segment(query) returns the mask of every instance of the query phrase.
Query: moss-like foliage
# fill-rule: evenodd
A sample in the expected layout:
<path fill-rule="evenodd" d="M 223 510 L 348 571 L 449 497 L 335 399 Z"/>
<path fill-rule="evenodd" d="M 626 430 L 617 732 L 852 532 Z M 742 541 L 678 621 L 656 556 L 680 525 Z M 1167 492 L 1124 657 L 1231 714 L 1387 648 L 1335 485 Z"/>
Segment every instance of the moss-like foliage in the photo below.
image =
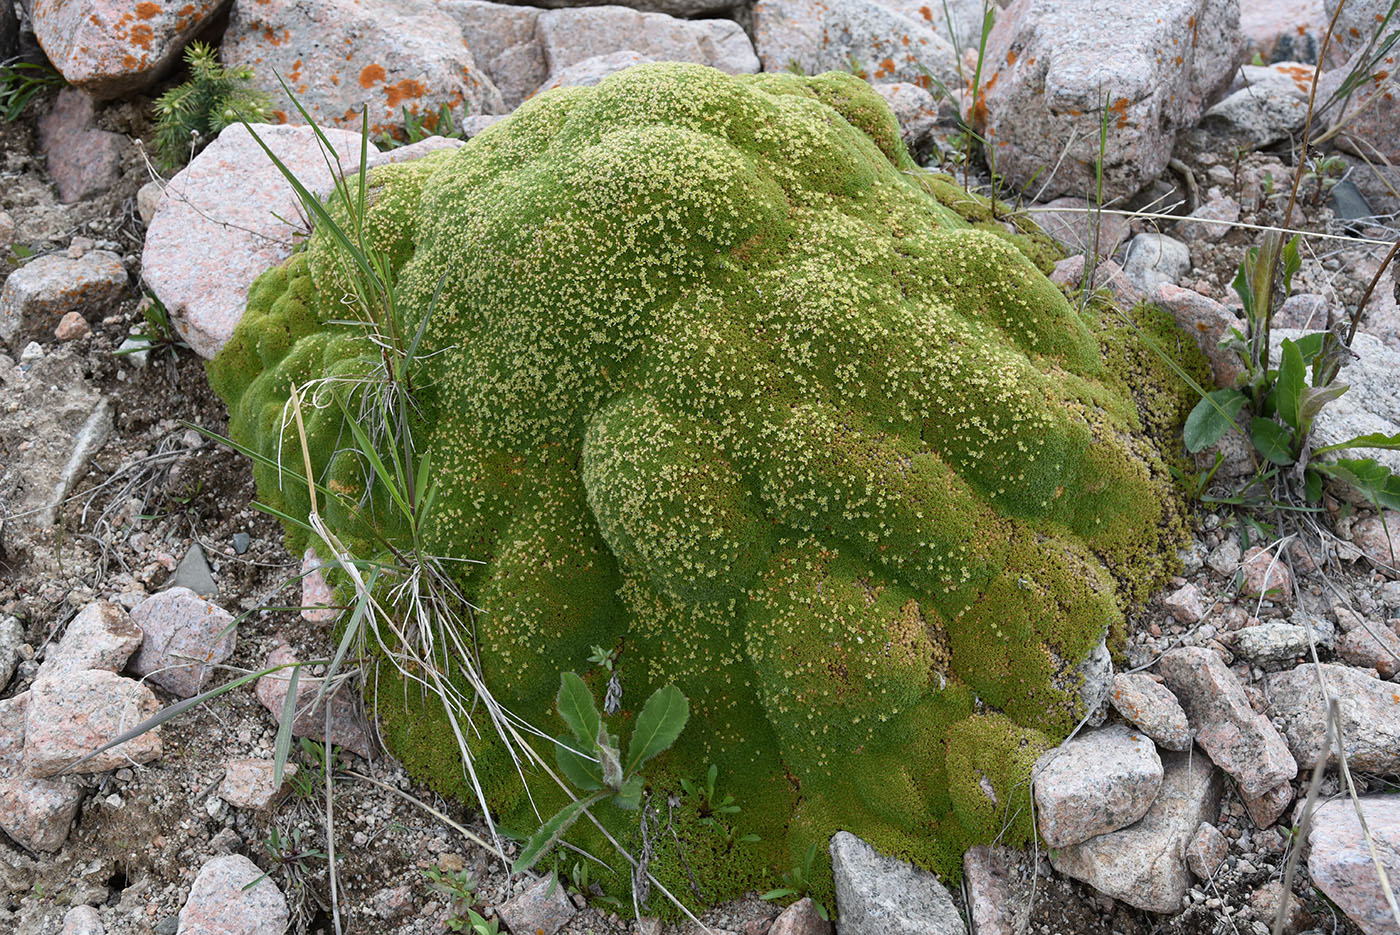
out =
<path fill-rule="evenodd" d="M 727 76 L 701 67 L 646 64 L 597 84 L 543 94 L 457 151 L 374 170 L 368 234 L 391 259 L 409 333 L 428 312 L 414 435 L 431 455 L 440 494 L 425 535 L 428 553 L 478 561 L 452 565 L 473 604 L 480 661 L 496 698 L 549 735 L 562 729 L 551 705 L 561 670 L 587 671 L 590 645 L 615 648 L 623 692 L 621 731 L 654 688 L 671 681 L 691 699 L 691 724 L 650 777 L 671 830 L 654 836 L 653 868 L 675 892 L 715 899 L 770 882 L 810 845 L 845 827 L 882 849 L 955 874 L 961 850 L 1010 826 L 1011 840 L 1031 833 L 1025 799 L 1028 765 L 1082 715 L 1077 667 L 1122 617 L 1121 598 L 1161 572 L 1179 524 L 1152 433 L 1179 420 L 1182 401 L 1132 335 L 1100 311 L 1080 314 L 1044 276 L 1048 240 L 1004 227 L 983 202 L 909 162 L 890 111 L 866 85 L 847 74 Z M 240 441 L 299 467 L 296 433 L 280 418 L 292 383 L 373 372 L 380 353 L 342 319 L 344 287 L 331 238 L 318 233 L 305 251 L 258 280 L 239 331 L 209 369 Z M 389 744 L 413 772 L 450 793 L 467 794 L 453 735 L 433 702 L 381 674 L 370 689 Z M 388 524 L 383 491 L 367 490 L 337 407 L 307 413 L 313 466 L 332 488 L 366 494 Z M 539 823 L 514 768 L 487 725 L 471 740 L 487 790 L 505 826 L 528 832 Z M 706 824 L 706 803 L 664 797 L 714 764 L 743 812 Z M 307 493 L 260 466 L 262 496 L 294 517 L 308 510 Z M 637 844 L 636 814 L 598 812 L 626 845 Z M 363 528 L 332 510 L 328 519 L 341 535 L 370 547 Z M 542 815 L 560 802 L 543 777 L 531 787 Z M 598 855 L 611 850 L 582 822 L 575 839 Z M 606 672 L 587 674 L 601 700 Z M 1129 392 L 1128 374 L 1156 381 Z M 1140 419 L 1134 392 L 1156 410 Z M 625 890 L 625 872 L 602 885 Z"/>

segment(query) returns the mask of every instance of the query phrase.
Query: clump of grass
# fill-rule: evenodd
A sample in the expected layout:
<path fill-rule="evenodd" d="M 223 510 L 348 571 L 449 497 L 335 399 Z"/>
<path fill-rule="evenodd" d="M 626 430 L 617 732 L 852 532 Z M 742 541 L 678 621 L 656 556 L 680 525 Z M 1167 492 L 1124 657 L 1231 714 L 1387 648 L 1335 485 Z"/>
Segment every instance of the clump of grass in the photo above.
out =
<path fill-rule="evenodd" d="M 184 51 L 191 79 L 160 96 L 155 103 L 157 122 L 154 143 L 155 154 L 163 170 L 173 171 L 187 163 L 199 150 L 228 126 L 241 122 L 266 122 L 273 113 L 270 96 L 252 86 L 255 75 L 250 65 L 226 67 L 219 61 L 217 51 L 205 43 L 193 42 Z"/>

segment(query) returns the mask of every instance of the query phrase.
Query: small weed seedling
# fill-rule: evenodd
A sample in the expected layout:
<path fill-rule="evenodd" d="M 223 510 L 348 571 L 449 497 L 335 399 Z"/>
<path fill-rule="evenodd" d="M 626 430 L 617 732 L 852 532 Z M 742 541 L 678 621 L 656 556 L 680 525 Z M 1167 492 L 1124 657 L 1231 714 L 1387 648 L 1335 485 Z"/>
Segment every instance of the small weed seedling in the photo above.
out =
<path fill-rule="evenodd" d="M 517 874 L 532 867 L 590 807 L 608 798 L 617 808 L 632 811 L 640 809 L 644 785 L 639 769 L 649 760 L 673 746 L 688 720 L 688 699 L 672 684 L 660 688 L 648 699 L 637 718 L 626 758 L 621 757 L 617 736 L 609 732 L 598 711 L 590 689 L 577 674 L 563 672 L 556 707 L 573 734 L 556 740 L 556 763 L 563 776 L 586 795 L 572 800 L 542 825 L 525 844 L 511 870 Z"/>
<path fill-rule="evenodd" d="M 700 823 L 711 827 L 730 843 L 753 843 L 759 840 L 758 835 L 748 834 L 736 836 L 732 827 L 722 816 L 737 814 L 741 811 L 733 796 L 727 793 L 721 798 L 716 794 L 717 765 L 711 764 L 703 781 L 697 783 L 683 777 L 680 782 L 684 795 L 695 800 L 700 816 Z"/>
<path fill-rule="evenodd" d="M 453 111 L 447 104 L 443 104 L 436 112 L 420 113 L 410 112 L 406 107 L 402 109 L 403 122 L 402 135 L 395 134 L 382 134 L 375 141 L 381 150 L 388 150 L 418 143 L 432 136 L 439 136 L 454 139 L 465 139 L 465 129 L 457 124 Z"/>
<path fill-rule="evenodd" d="M 783 886 L 769 891 L 760 896 L 761 900 L 770 901 L 789 899 L 798 900 L 810 894 L 812 879 L 812 870 L 818 846 L 814 843 L 808 847 L 801 861 L 782 875 Z M 830 917 L 828 909 L 821 903 L 813 899 L 813 904 L 821 918 L 829 921 Z"/>

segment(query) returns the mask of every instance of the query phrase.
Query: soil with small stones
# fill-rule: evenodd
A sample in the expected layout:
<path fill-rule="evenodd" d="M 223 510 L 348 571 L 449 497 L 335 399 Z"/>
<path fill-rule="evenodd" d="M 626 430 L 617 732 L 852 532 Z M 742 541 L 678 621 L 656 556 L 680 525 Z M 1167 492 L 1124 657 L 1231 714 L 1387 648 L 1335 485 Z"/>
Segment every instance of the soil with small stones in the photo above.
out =
<path fill-rule="evenodd" d="M 69 841 L 57 855 L 31 855 L 0 839 L 0 928 L 19 933 L 56 933 L 69 906 L 99 905 L 107 934 L 170 932 L 194 876 L 208 858 L 227 851 L 246 854 L 270 874 L 293 906 L 297 932 L 330 933 L 333 904 L 343 915 L 347 930 L 414 935 L 445 932 L 469 903 L 487 913 L 521 887 L 488 852 L 405 795 L 421 801 L 482 839 L 490 835 L 476 813 L 411 781 L 389 756 L 367 761 L 342 752 L 329 821 L 316 765 L 301 752 L 302 782 L 266 808 L 234 809 L 216 795 L 225 764 L 231 757 L 272 757 L 277 723 L 247 688 L 224 694 L 161 727 L 165 754 L 159 761 L 84 778 L 89 791 Z M 201 361 L 184 348 L 158 348 L 144 368 L 113 352 L 141 318 L 135 287 L 125 300 L 94 325 L 92 334 L 64 346 L 48 341 L 44 352 L 76 355 L 90 381 L 114 402 L 115 430 L 62 512 L 61 536 L 11 549 L 0 575 L 0 614 L 19 617 L 29 645 L 41 653 L 77 611 L 94 599 L 134 600 L 165 586 L 179 559 L 197 544 L 209 558 L 223 607 L 240 614 L 237 651 L 225 665 L 227 675 L 259 670 L 272 646 L 286 640 L 306 659 L 325 654 L 331 634 L 294 612 L 262 609 L 298 603 L 298 557 L 286 553 L 277 521 L 252 507 L 256 494 L 247 460 L 189 427 L 224 433 L 227 413 L 208 385 Z M 1221 829 L 1232 843 L 1226 867 L 1193 889 L 1181 914 L 1165 918 L 1134 910 L 1052 872 L 1041 854 L 1028 932 L 1042 935 L 1262 932 L 1273 918 L 1257 905 L 1259 890 L 1279 881 L 1295 846 L 1279 829 L 1255 830 L 1232 791 L 1222 805 Z M 111 192 L 77 205 L 58 204 L 37 148 L 33 113 L 46 105 L 41 100 L 20 123 L 0 124 L 0 207 L 18 223 L 17 253 L 0 262 L 1 275 L 28 257 L 65 249 L 76 236 L 116 249 L 137 283 L 143 230 L 135 211 L 134 194 L 150 175 L 135 145 L 124 157 L 122 179 Z M 1121 666 L 1143 666 L 1174 645 L 1222 646 L 1219 637 L 1252 621 L 1285 617 L 1289 609 L 1242 599 L 1238 582 L 1188 559 L 1188 573 L 1167 588 L 1194 582 L 1215 612 L 1196 625 L 1179 625 L 1155 600 L 1133 617 Z M 1239 160 L 1207 152 L 1184 155 L 1204 190 L 1213 183 L 1249 206 L 1244 221 L 1261 224 L 1281 221 L 1280 189 L 1292 178 L 1279 153 L 1250 153 Z M 1381 579 L 1318 536 L 1316 572 L 1299 574 L 1305 604 L 1323 614 L 1340 593 L 1375 618 L 1387 615 Z M 1337 305 L 1357 300 L 1366 283 L 1356 272 L 1363 249 L 1343 245 L 1334 250 L 1307 250 L 1294 291 L 1320 291 Z M 1214 244 L 1192 244 L 1195 266 L 1185 283 L 1222 301 L 1252 232 L 1236 229 Z M 777 908 L 751 897 L 707 913 L 705 922 L 730 931 L 761 932 Z M 137 98 L 100 109 L 99 124 L 129 137 L 150 139 L 150 100 Z M 1294 886 L 1306 924 L 1326 933 L 1355 930 L 1308 886 L 1304 866 Z M 1228 513 L 1202 513 L 1193 552 L 1198 558 L 1228 536 L 1259 536 Z M 637 925 L 575 895 L 582 909 L 564 932 L 623 933 Z M 1294 222 L 1316 230 L 1335 227 L 1323 200 L 1305 194 Z M 435 886 L 424 872 L 433 868 L 479 881 L 469 901 Z M 33 658 L 24 663 L 7 693 L 23 691 L 38 666 Z M 333 898 L 327 868 L 333 827 L 338 886 Z M 1172 233 L 1171 220 L 1133 222 Z M 251 541 L 240 555 L 232 545 L 239 532 Z M 1380 781 L 1358 777 L 1364 789 L 1386 788 Z"/>

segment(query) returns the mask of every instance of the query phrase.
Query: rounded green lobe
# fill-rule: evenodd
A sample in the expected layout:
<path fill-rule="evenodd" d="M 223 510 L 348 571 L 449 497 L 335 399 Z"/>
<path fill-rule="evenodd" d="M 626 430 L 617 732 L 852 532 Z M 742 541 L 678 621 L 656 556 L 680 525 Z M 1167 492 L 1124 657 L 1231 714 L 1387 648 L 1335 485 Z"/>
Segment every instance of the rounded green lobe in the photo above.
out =
<path fill-rule="evenodd" d="M 704 807 L 683 797 L 653 868 L 674 891 L 689 892 L 688 864 L 707 901 L 760 885 L 838 828 L 948 873 L 967 844 L 991 838 L 1018 808 L 1030 762 L 1081 715 L 1076 667 L 1122 618 L 1114 585 L 1155 575 L 1175 521 L 1163 466 L 1141 423 L 1169 423 L 1180 400 L 1163 390 L 1142 422 L 1119 373 L 1161 374 L 1093 311 L 1078 313 L 1027 256 L 1044 256 L 1044 238 L 1008 232 L 981 201 L 910 163 L 891 113 L 866 84 L 846 74 L 730 76 L 696 66 L 668 64 L 633 67 L 591 88 L 562 89 L 538 97 L 458 150 L 373 172 L 368 234 L 391 259 L 409 333 L 438 296 L 426 329 L 415 436 L 430 453 L 440 486 L 427 551 L 459 559 L 461 591 L 477 606 L 476 637 L 489 685 L 504 706 L 552 735 L 561 728 L 552 706 L 560 670 L 584 670 L 592 644 L 618 649 L 624 741 L 643 698 L 669 682 L 690 699 L 691 720 L 674 749 L 647 766 L 655 793 L 719 764 L 720 784 L 744 809 L 724 820 L 760 843 L 738 843 L 704 822 Z M 339 324 L 346 284 L 329 237 L 317 233 L 305 251 L 257 281 L 242 325 L 209 370 L 239 441 L 299 466 L 300 448 L 283 415 L 292 383 L 369 372 L 378 354 L 356 329 Z M 390 746 L 414 772 L 449 792 L 467 792 L 454 741 L 440 710 L 382 676 L 371 690 Z M 502 823 L 528 834 L 538 823 L 514 769 L 485 724 L 472 743 Z M 323 405 L 306 420 L 314 466 L 335 489 L 363 491 L 365 472 L 347 456 L 340 408 Z M 261 495 L 294 516 L 307 510 L 306 495 L 258 467 Z M 635 814 L 598 812 L 628 843 L 637 833 Z M 542 814 L 560 800 L 542 776 L 531 788 Z M 368 542 L 351 518 L 330 516 L 350 541 Z M 577 841 L 603 855 L 602 838 L 581 822 Z M 587 676 L 600 698 L 607 673 Z"/>

